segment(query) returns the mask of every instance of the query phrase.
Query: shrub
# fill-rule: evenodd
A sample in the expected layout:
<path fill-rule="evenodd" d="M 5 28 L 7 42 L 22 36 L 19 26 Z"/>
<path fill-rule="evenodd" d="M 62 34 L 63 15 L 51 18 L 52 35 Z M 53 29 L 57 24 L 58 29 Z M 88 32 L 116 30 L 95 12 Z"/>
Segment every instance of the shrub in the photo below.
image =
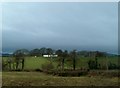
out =
<path fill-rule="evenodd" d="M 116 64 L 110 62 L 108 66 L 108 67 L 110 70 L 115 69 L 120 69 L 120 66 Z"/>
<path fill-rule="evenodd" d="M 91 60 L 89 60 L 88 63 L 89 69 L 97 69 L 97 65 L 95 61 Z"/>
<path fill-rule="evenodd" d="M 49 71 L 54 69 L 54 65 L 50 62 L 48 63 L 42 64 L 42 70 L 45 71 Z"/>
<path fill-rule="evenodd" d="M 2 60 L 2 69 L 3 71 L 8 70 L 8 63 Z"/>
<path fill-rule="evenodd" d="M 35 71 L 42 72 L 42 70 L 37 68 L 36 70 L 35 68 Z"/>

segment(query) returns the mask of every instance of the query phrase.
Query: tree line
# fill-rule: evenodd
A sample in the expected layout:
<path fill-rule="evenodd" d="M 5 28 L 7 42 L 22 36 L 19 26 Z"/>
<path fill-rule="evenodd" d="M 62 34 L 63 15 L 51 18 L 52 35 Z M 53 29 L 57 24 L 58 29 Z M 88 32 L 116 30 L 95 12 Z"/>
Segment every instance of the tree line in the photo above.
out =
<path fill-rule="evenodd" d="M 58 66 L 62 69 L 60 70 L 64 70 L 65 59 L 66 60 L 71 61 L 73 66 L 73 70 L 77 69 L 76 68 L 76 66 L 77 58 L 81 56 L 84 57 L 91 57 L 96 59 L 94 60 L 89 60 L 87 63 L 89 67 L 89 69 L 100 69 L 100 64 L 98 62 L 98 57 L 107 57 L 107 53 L 106 52 L 92 51 L 80 51 L 74 50 L 70 51 L 58 49 L 59 50 L 54 50 L 51 48 L 46 48 L 44 47 L 39 49 L 37 48 L 30 51 L 26 49 L 22 49 L 16 50 L 8 60 L 7 63 L 3 63 L 5 62 L 1 63 L 3 64 L 3 70 L 6 66 L 7 65 L 8 65 L 10 70 L 11 70 L 11 66 L 12 67 L 16 70 L 17 70 L 19 65 L 21 64 L 21 68 L 23 71 L 24 67 L 25 57 L 28 56 L 35 56 L 39 57 L 45 55 L 45 54 L 49 55 L 53 55 L 54 54 L 58 55 L 59 66 L 58 64 Z M 110 63 L 110 65 L 106 64 L 106 68 L 109 69 L 111 69 L 120 68 L 114 64 Z M 11 60 L 11 57 L 15 57 L 14 59 L 12 58 Z M 11 65 L 12 63 L 12 66 Z"/>
<path fill-rule="evenodd" d="M 23 53 L 25 56 L 43 56 L 43 55 L 57 54 L 58 56 L 61 55 L 62 53 L 64 53 L 64 52 L 68 54 L 69 54 L 74 50 L 71 51 L 68 51 L 68 50 L 57 49 L 57 50 L 55 50 L 51 48 L 45 48 L 45 47 L 42 47 L 42 48 L 36 48 L 37 49 L 27 50 L 27 49 L 19 49 L 19 50 L 17 50 L 13 54 L 16 54 L 16 52 L 20 52 Z M 95 56 L 96 53 L 99 54 L 99 56 L 107 56 L 107 53 L 106 52 L 100 52 L 100 51 L 76 51 L 76 53 L 78 56 L 83 56 L 83 57 L 92 57 Z M 98 56 L 98 55 L 97 56 Z"/>

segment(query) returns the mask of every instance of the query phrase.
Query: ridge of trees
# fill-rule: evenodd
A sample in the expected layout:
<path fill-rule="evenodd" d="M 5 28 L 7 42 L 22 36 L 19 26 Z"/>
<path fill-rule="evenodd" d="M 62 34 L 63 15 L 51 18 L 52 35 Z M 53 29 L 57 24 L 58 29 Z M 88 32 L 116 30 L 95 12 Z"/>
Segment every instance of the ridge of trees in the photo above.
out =
<path fill-rule="evenodd" d="M 64 53 L 70 54 L 72 51 L 65 50 L 59 49 L 55 50 L 51 48 L 47 48 L 44 47 L 40 48 L 36 48 L 32 50 L 22 49 L 16 50 L 13 54 L 16 52 L 20 51 L 20 52 L 25 54 L 25 56 L 37 56 L 48 55 L 55 54 L 59 56 L 60 56 Z M 98 56 L 104 56 L 102 57 L 107 56 L 109 56 L 109 54 L 105 52 L 95 51 L 76 51 L 76 53 L 78 56 L 87 57 L 91 57 L 95 56 L 96 52 Z M 114 55 L 113 54 L 113 56 L 114 56 Z"/>

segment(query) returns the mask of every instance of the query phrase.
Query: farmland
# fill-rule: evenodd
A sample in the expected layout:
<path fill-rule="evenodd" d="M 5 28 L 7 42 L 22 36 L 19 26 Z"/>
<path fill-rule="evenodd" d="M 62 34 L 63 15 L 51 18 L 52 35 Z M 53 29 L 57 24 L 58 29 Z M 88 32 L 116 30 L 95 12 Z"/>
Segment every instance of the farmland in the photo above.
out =
<path fill-rule="evenodd" d="M 47 63 L 52 62 L 55 68 L 56 69 L 57 69 L 57 65 L 59 64 L 58 58 L 53 58 L 53 59 L 41 57 L 26 57 L 25 60 L 25 65 L 24 69 L 26 70 L 30 70 L 41 69 L 42 65 L 43 64 Z M 93 59 L 94 61 L 94 58 L 84 57 L 78 57 L 76 63 L 76 68 L 88 68 L 88 64 L 87 64 L 89 60 Z M 116 64 L 118 64 L 118 57 L 109 57 L 108 56 L 107 61 L 109 64 L 110 62 Z M 67 61 L 66 59 L 65 63 L 64 68 L 72 68 L 72 62 L 71 61 Z M 98 59 L 98 63 L 103 64 L 107 63 L 106 62 L 106 58 L 101 57 L 99 58 Z M 3 57 L 3 59 L 5 62 L 8 58 L 9 57 Z"/>
<path fill-rule="evenodd" d="M 24 70 L 27 70 L 31 72 L 21 71 L 23 72 L 12 71 L 14 72 L 7 71 L 9 72 L 4 72 L 2 73 L 3 81 L 3 86 L 117 86 L 118 84 L 118 78 L 117 76 L 113 76 L 111 75 L 107 77 L 108 76 L 100 75 L 89 75 L 89 74 L 85 76 L 75 77 L 66 77 L 56 76 L 58 75 L 53 76 L 52 74 L 48 74 L 41 72 L 36 72 L 35 69 L 42 69 L 42 64 L 43 64 L 47 63 L 52 62 L 54 66 L 54 69 L 57 69 L 58 62 L 59 64 L 58 58 L 52 58 L 54 59 L 39 57 L 25 57 L 25 65 Z M 95 58 L 82 57 L 78 57 L 80 58 L 77 58 L 76 68 L 78 69 L 82 67 L 83 68 L 88 68 L 88 63 L 87 65 L 88 60 L 93 59 Z M 110 62 L 117 64 L 118 62 L 118 58 L 116 57 L 107 58 L 109 63 Z M 72 68 L 72 62 L 66 60 L 65 63 L 65 67 L 63 68 Z M 100 58 L 99 57 L 98 62 L 102 64 L 103 63 L 106 61 L 106 58 Z M 5 61 L 9 58 L 7 57 L 3 57 L 3 60 Z M 116 72 L 114 69 L 113 72 Z M 111 72 L 113 71 L 108 71 Z"/>

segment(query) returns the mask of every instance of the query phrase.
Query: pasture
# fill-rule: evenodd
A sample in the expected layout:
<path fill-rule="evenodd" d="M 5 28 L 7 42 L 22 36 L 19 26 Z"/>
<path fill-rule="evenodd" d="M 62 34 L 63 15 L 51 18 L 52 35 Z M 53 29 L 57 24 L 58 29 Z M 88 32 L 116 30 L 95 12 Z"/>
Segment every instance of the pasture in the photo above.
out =
<path fill-rule="evenodd" d="M 25 57 L 25 65 L 24 70 L 29 70 L 30 72 L 23 71 L 21 72 L 15 72 L 17 71 L 9 72 L 2 72 L 2 85 L 5 86 L 118 86 L 118 77 L 109 77 L 98 75 L 92 76 L 89 75 L 77 77 L 68 77 L 54 76 L 50 74 L 48 74 L 41 72 L 36 72 L 32 70 L 38 69 L 42 69 L 42 64 L 43 64 L 47 63 L 52 62 L 54 66 L 54 69 L 57 69 L 57 64 L 58 66 L 59 62 L 58 58 L 52 58 L 54 59 L 39 57 Z M 94 59 L 95 58 L 82 57 L 78 57 L 76 61 L 76 68 L 78 69 L 82 67 L 83 68 L 88 68 L 88 64 L 87 63 L 90 59 Z M 72 61 L 66 58 L 64 68 L 72 68 Z M 118 62 L 118 58 L 116 57 L 111 57 L 107 58 L 107 61 L 110 62 L 117 64 Z M 106 62 L 106 58 L 98 58 L 98 62 L 102 64 L 102 63 Z M 1 58 L 5 61 L 9 58 L 7 57 L 6 57 Z"/>
<path fill-rule="evenodd" d="M 52 62 L 53 66 L 54 64 L 54 69 L 58 69 L 57 66 L 60 62 L 59 62 L 58 58 L 53 58 L 53 59 L 41 57 L 25 57 L 25 64 L 24 69 L 26 70 L 30 70 L 41 69 L 42 65 L 43 64 L 47 63 Z M 88 68 L 88 62 L 89 60 L 93 60 L 96 58 L 82 57 L 78 57 L 76 60 L 76 68 L 80 69 L 81 68 Z M 111 63 L 118 64 L 118 57 L 109 57 L 105 58 L 103 57 L 99 57 L 98 59 L 98 63 L 101 63 L 99 64 L 105 65 L 107 62 L 108 64 Z M 64 68 L 69 69 L 67 68 L 72 69 L 72 66 L 73 68 L 72 60 L 69 59 L 65 59 Z M 9 58 L 7 57 L 3 57 L 2 60 L 5 61 Z"/>

